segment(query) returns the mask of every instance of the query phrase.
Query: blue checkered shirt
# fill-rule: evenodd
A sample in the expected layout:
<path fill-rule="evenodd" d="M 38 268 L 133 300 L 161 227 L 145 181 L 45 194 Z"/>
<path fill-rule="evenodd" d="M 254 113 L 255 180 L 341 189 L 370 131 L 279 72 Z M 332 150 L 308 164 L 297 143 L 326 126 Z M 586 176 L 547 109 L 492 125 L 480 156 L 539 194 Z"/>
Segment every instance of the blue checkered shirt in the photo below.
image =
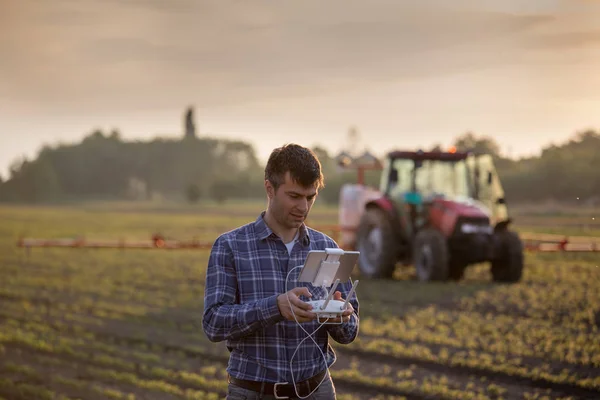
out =
<path fill-rule="evenodd" d="M 308 336 L 294 321 L 288 321 L 281 315 L 277 305 L 277 296 L 297 286 L 308 286 L 311 292 L 324 298 L 325 292 L 322 288 L 313 288 L 310 283 L 296 282 L 301 268 L 296 268 L 290 275 L 286 288 L 286 279 L 289 271 L 304 263 L 309 251 L 338 247 L 334 240 L 320 232 L 302 225 L 296 242 L 290 254 L 282 240 L 265 224 L 263 211 L 256 221 L 220 235 L 213 244 L 207 267 L 204 303 L 203 328 L 206 335 L 213 343 L 226 340 L 230 355 L 227 371 L 234 378 L 265 382 L 293 382 L 290 369 L 290 360 L 296 383 L 311 377 L 333 364 L 336 355 L 328 341 L 328 336 L 340 344 L 349 344 L 357 337 L 359 325 L 357 296 L 353 295 L 350 301 L 355 311 L 349 322 L 337 325 L 325 324 L 313 336 L 326 356 L 327 366 L 321 352 L 310 338 L 305 340 L 294 356 L 299 343 Z M 351 289 L 351 281 L 339 283 L 338 288 L 344 300 Z M 309 333 L 313 333 L 320 324 L 315 320 L 301 325 Z"/>

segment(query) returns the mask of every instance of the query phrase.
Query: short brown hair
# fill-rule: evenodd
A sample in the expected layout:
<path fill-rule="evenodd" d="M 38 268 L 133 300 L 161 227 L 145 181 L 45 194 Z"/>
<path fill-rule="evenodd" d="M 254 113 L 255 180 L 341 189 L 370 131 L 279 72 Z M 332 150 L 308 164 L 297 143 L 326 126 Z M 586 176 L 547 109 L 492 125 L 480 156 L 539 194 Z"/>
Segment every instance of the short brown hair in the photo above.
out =
<path fill-rule="evenodd" d="M 265 179 L 271 182 L 276 191 L 284 181 L 286 172 L 290 172 L 291 179 L 296 182 L 305 187 L 315 186 L 317 190 L 324 187 L 324 178 L 321 169 L 321 164 L 314 152 L 308 148 L 295 144 L 287 144 L 273 150 L 268 160 L 265 170 Z"/>

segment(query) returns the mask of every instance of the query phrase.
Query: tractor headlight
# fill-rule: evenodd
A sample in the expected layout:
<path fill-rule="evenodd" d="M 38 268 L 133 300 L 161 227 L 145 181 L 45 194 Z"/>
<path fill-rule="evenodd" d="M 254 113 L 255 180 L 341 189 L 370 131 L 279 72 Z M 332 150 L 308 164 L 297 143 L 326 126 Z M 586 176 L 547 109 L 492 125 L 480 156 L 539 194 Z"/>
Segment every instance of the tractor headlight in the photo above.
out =
<path fill-rule="evenodd" d="M 478 225 L 466 223 L 465 223 L 461 225 L 461 232 L 467 234 L 481 233 L 486 234 L 492 234 L 493 232 L 493 228 L 489 225 Z"/>

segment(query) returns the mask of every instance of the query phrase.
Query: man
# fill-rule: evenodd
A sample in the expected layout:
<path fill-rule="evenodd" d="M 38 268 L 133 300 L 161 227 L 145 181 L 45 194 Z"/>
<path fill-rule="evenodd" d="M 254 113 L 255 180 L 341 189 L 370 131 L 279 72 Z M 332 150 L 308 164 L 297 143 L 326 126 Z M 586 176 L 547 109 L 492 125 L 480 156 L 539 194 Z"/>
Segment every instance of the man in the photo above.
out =
<path fill-rule="evenodd" d="M 320 325 L 306 301 L 312 296 L 307 287 L 298 287 L 296 280 L 300 268 L 291 273 L 286 287 L 286 280 L 289 271 L 304 263 L 309 251 L 338 247 L 330 237 L 306 226 L 305 221 L 324 181 L 319 160 L 311 150 L 294 143 L 276 149 L 271 153 L 265 169 L 265 187 L 269 205 L 255 221 L 219 236 L 213 245 L 207 266 L 204 306 L 203 329 L 209 339 L 214 342 L 226 340 L 230 355 L 228 367 L 229 379 L 228 399 L 256 399 L 291 398 L 336 399 L 335 390 L 327 369 L 335 362 L 335 354 L 328 342 L 328 336 L 342 345 L 350 343 L 357 337 L 359 324 L 357 297 L 352 297 L 340 323 Z M 339 283 L 334 299 L 344 300 L 352 286 L 350 282 Z M 306 336 L 318 329 L 313 336 L 319 347 Z"/>

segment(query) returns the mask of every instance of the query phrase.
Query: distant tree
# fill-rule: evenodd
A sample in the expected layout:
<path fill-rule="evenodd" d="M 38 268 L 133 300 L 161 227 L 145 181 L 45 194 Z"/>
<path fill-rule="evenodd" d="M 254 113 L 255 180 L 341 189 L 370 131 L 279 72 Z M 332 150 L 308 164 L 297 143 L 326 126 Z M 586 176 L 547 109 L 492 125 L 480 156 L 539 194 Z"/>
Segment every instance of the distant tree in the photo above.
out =
<path fill-rule="evenodd" d="M 329 154 L 326 148 L 316 145 L 318 146 L 313 146 L 311 150 L 312 150 L 319 159 L 320 161 L 325 160 L 330 158 Z"/>
<path fill-rule="evenodd" d="M 17 178 L 24 170 L 28 164 L 29 162 L 25 156 L 20 156 L 15 159 L 10 163 L 9 168 L 9 178 Z"/>
<path fill-rule="evenodd" d="M 108 138 L 112 140 L 119 141 L 121 140 L 121 134 L 119 130 L 117 129 L 113 129 L 108 137 Z"/>
<path fill-rule="evenodd" d="M 33 164 L 32 165 L 31 173 L 33 177 L 31 180 L 31 194 L 29 200 L 35 202 L 54 201 L 59 199 L 62 194 L 59 178 L 49 158 Z"/>
<path fill-rule="evenodd" d="M 471 132 L 467 132 L 456 139 L 454 145 L 458 151 L 471 151 L 477 153 L 491 154 L 494 157 L 500 157 L 500 146 L 493 138 L 486 136 L 477 137 L 476 135 Z"/>
<path fill-rule="evenodd" d="M 98 140 L 102 140 L 105 139 L 104 133 L 103 133 L 101 129 L 94 129 L 89 135 L 83 139 L 83 142 L 90 141 Z"/>
<path fill-rule="evenodd" d="M 335 173 L 336 166 L 335 161 L 330 155 L 326 148 L 316 145 L 318 146 L 313 146 L 311 150 L 315 153 L 321 164 L 324 175 L 326 180 L 330 175 Z"/>
<path fill-rule="evenodd" d="M 28 202 L 28 203 L 35 202 L 52 201 L 58 199 L 61 194 L 60 183 L 56 172 L 51 162 L 48 158 L 44 158 L 29 162 L 24 157 L 16 160 L 11 164 L 11 178 L 6 182 L 2 184 L 3 190 L 2 199 L 6 200 Z"/>
<path fill-rule="evenodd" d="M 189 184 L 186 190 L 186 197 L 189 203 L 190 203 L 194 204 L 198 202 L 201 196 L 201 190 L 198 184 Z"/>
<path fill-rule="evenodd" d="M 225 180 L 216 180 L 211 187 L 211 195 L 214 200 L 220 204 L 224 203 L 235 194 L 236 186 L 232 182 Z"/>

